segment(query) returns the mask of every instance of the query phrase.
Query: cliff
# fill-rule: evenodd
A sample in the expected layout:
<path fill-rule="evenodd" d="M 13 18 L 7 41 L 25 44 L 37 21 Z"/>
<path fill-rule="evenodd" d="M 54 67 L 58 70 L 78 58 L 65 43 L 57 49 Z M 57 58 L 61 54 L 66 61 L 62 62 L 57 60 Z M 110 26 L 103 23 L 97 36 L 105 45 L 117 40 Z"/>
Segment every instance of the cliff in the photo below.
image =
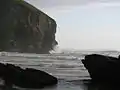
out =
<path fill-rule="evenodd" d="M 1 0 L 0 7 L 1 14 L 0 15 L 0 51 L 9 51 L 22 52 L 39 53 L 47 53 L 54 48 L 54 47 L 57 43 L 56 39 L 55 41 L 56 26 L 57 26 L 55 21 L 44 13 L 33 6 L 22 0 Z"/>

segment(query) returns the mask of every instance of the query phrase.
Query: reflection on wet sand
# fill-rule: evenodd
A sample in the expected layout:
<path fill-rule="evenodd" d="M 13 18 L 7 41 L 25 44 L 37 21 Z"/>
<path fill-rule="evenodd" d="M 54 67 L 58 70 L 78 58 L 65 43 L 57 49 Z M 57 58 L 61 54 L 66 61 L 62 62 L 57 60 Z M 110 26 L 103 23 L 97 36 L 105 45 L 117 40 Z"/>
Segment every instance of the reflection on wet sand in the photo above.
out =
<path fill-rule="evenodd" d="M 63 83 L 59 83 L 58 85 L 52 87 L 48 87 L 43 89 L 36 89 L 39 90 L 120 90 L 120 88 L 118 84 L 112 84 L 108 83 L 110 84 L 106 83 L 93 83 L 89 80 L 86 81 L 82 80 L 84 81 L 78 80 L 73 81 L 75 80 L 71 81 L 62 82 L 64 81 L 61 82 Z M 0 90 L 37 90 L 35 89 L 28 89 L 26 88 L 27 89 L 23 88 L 25 89 L 22 88 L 18 88 L 6 86 L 0 86 Z"/>
<path fill-rule="evenodd" d="M 92 83 L 90 80 L 89 83 L 84 83 L 84 90 L 113 90 L 120 89 L 120 88 L 118 84 L 117 82 L 117 84 L 113 83 L 108 83 L 110 82 L 106 83 L 102 82 L 104 83 Z"/>

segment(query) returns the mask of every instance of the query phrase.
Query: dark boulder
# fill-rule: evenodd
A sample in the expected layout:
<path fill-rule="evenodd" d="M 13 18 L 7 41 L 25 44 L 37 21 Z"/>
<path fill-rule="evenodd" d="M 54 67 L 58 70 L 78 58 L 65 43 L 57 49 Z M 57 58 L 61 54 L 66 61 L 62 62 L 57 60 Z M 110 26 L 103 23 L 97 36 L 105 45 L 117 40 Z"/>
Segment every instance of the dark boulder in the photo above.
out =
<path fill-rule="evenodd" d="M 49 86 L 57 84 L 57 78 L 56 78 L 49 74 L 43 71 L 38 70 L 30 68 L 23 69 L 18 66 L 17 66 L 10 64 L 4 64 L 0 63 L 0 76 L 4 81 L 5 79 L 5 85 L 8 86 L 16 85 L 16 86 L 24 88 L 42 88 L 46 86 Z"/>
<path fill-rule="evenodd" d="M 82 62 L 87 70 L 88 70 L 89 73 L 91 78 L 92 78 L 93 81 L 103 81 L 110 82 L 108 81 L 113 82 L 120 82 L 120 62 L 118 58 L 107 56 L 96 54 L 90 54 L 92 55 L 87 55 L 86 54 L 85 59 L 82 60 Z"/>
<path fill-rule="evenodd" d="M 0 51 L 21 52 L 38 53 L 49 53 L 50 50 L 53 50 L 54 46 L 57 45 L 57 41 L 55 40 L 55 36 L 57 24 L 56 24 L 55 20 L 50 17 L 38 9 L 24 1 L 25 0 L 1 0 L 0 3 L 0 12 L 1 10 L 0 17 Z"/>

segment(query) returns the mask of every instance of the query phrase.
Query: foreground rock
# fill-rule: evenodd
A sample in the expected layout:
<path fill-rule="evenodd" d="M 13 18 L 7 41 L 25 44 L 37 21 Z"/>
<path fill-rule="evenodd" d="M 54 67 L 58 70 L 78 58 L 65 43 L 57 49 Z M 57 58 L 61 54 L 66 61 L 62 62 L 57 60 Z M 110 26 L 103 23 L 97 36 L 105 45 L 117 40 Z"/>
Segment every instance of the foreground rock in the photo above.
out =
<path fill-rule="evenodd" d="M 22 52 L 39 53 L 47 53 L 54 48 L 54 47 L 57 43 L 56 39 L 55 41 L 56 25 L 57 27 L 55 20 L 54 20 L 44 13 L 31 5 L 27 3 L 23 0 L 1 0 L 0 3 L 0 12 L 1 10 L 0 17 L 0 51 L 9 51 Z"/>
<path fill-rule="evenodd" d="M 88 70 L 89 73 L 91 78 L 92 78 L 93 81 L 97 81 L 101 82 L 99 81 L 106 82 L 110 82 L 108 81 L 113 82 L 120 82 L 120 62 L 118 58 L 107 56 L 95 54 L 90 54 L 92 55 L 86 55 L 84 60 L 82 60 L 82 62 L 87 70 Z"/>
<path fill-rule="evenodd" d="M 5 84 L 6 86 L 10 86 L 14 85 L 24 88 L 42 88 L 46 86 L 49 86 L 57 84 L 57 78 L 54 77 L 43 71 L 38 70 L 30 68 L 23 69 L 17 66 L 10 64 L 4 64 L 0 63 L 0 76 L 4 81 L 5 79 Z"/>

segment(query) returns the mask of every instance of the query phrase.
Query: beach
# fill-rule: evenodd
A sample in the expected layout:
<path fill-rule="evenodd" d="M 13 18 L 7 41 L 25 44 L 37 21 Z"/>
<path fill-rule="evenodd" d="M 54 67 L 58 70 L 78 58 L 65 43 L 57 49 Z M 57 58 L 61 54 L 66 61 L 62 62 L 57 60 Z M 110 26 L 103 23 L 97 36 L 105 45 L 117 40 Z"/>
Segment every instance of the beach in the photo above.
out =
<path fill-rule="evenodd" d="M 39 90 L 116 90 L 114 89 L 119 87 L 113 85 L 111 89 L 111 85 L 107 84 L 108 85 L 96 84 L 91 84 L 90 77 L 88 72 L 85 68 L 81 61 L 84 57 L 86 55 L 94 53 L 106 55 L 108 55 L 112 56 L 117 57 L 120 53 L 116 51 L 117 52 L 113 51 L 80 51 L 78 52 L 68 52 L 62 53 L 44 54 L 37 54 L 19 53 L 7 52 L 1 53 L 0 60 L 1 63 L 7 63 L 14 64 L 23 68 L 34 68 L 40 70 L 42 70 L 58 78 L 58 84 L 54 86 L 48 87 L 46 87 L 42 89 L 36 89 Z M 12 89 L 19 90 L 37 90 L 35 89 L 30 89 L 22 88 L 15 86 L 14 85 Z M 6 90 L 4 89 L 2 88 L 2 90 Z"/>

